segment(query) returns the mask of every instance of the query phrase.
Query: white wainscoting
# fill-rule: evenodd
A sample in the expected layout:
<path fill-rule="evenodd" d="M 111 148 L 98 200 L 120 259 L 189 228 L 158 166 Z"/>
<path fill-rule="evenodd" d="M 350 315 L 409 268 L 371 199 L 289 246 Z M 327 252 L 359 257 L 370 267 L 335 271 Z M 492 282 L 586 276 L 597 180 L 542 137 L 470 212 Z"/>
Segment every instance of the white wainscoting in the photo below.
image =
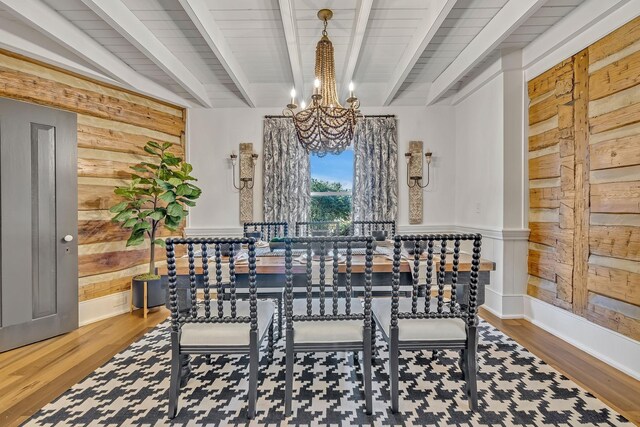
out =
<path fill-rule="evenodd" d="M 616 332 L 596 324 L 582 317 L 527 295 L 523 295 L 524 309 L 524 318 L 532 323 L 593 356 L 637 379 L 640 380 L 640 342 L 634 340 Z"/>
<path fill-rule="evenodd" d="M 125 292 L 116 293 L 109 295 L 80 302 L 79 305 L 79 325 L 82 326 L 128 312 L 130 309 L 130 291 L 123 291 Z"/>

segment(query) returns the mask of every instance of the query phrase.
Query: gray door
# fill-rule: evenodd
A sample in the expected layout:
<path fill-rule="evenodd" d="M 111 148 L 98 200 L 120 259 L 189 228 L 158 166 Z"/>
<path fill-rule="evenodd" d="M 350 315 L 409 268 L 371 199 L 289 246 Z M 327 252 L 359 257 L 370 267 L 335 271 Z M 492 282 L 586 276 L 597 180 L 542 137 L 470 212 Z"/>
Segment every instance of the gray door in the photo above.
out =
<path fill-rule="evenodd" d="M 73 330 L 78 327 L 77 222 L 77 181 L 76 114 L 0 98 L 0 283 L 0 352 L 45 339 Z"/>

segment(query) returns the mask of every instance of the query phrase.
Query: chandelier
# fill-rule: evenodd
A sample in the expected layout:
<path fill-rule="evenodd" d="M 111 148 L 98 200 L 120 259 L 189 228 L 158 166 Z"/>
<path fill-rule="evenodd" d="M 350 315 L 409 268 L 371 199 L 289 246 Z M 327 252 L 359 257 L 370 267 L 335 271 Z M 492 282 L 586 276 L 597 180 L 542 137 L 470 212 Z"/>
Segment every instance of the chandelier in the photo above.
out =
<path fill-rule="evenodd" d="M 308 108 L 303 100 L 299 112 L 295 100 L 295 88 L 291 92 L 291 102 L 286 107 L 282 114 L 293 119 L 298 140 L 307 152 L 311 152 L 321 157 L 329 153 L 337 154 L 343 151 L 351 144 L 357 119 L 361 116 L 359 109 L 359 100 L 354 96 L 353 83 L 349 83 L 349 97 L 346 101 L 350 105 L 347 109 L 339 103 L 336 88 L 334 54 L 334 49 L 327 33 L 327 23 L 333 17 L 333 12 L 328 9 L 323 9 L 318 12 L 317 16 L 324 24 L 321 38 L 316 47 L 315 74 L 314 88 Z"/>

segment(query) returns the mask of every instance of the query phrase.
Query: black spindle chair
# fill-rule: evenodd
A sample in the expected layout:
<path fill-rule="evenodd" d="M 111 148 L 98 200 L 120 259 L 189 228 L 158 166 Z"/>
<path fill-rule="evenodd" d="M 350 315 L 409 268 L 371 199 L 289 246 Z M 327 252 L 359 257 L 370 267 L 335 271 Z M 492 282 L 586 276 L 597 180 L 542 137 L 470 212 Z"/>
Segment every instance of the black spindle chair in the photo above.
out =
<path fill-rule="evenodd" d="M 375 220 L 367 221 L 358 221 L 354 220 L 351 224 L 351 235 L 371 235 L 373 231 L 387 231 L 389 238 L 395 236 L 396 232 L 396 221 L 373 221 Z"/>
<path fill-rule="evenodd" d="M 177 415 L 181 377 L 181 355 L 194 354 L 249 354 L 248 418 L 254 418 L 256 408 L 258 377 L 259 347 L 268 332 L 268 357 L 270 362 L 273 357 L 273 327 L 274 305 L 272 301 L 258 301 L 256 290 L 256 271 L 255 238 L 200 238 L 174 239 L 168 238 L 166 242 L 166 247 L 169 283 L 169 304 L 171 312 L 171 344 L 172 354 L 169 394 L 169 417 L 173 419 Z M 219 296 L 223 288 L 221 246 L 228 244 L 231 248 L 235 244 L 248 244 L 248 274 L 250 297 L 248 301 L 238 301 L 235 294 L 236 276 L 235 271 L 237 267 L 233 256 L 229 257 L 229 280 L 230 296 L 229 300 L 218 299 L 212 302 L 209 269 L 209 254 L 214 255 L 215 273 L 215 285 Z M 189 290 L 190 298 L 186 298 L 186 307 L 179 307 L 175 251 L 176 246 L 186 246 L 189 266 Z M 197 301 L 196 275 L 196 261 L 193 248 L 201 250 L 201 265 L 203 277 L 203 301 Z"/>
<path fill-rule="evenodd" d="M 260 232 L 260 240 L 269 241 L 273 238 L 278 238 L 287 237 L 289 232 L 289 226 L 287 222 L 245 222 L 243 225 L 243 232 L 246 238 L 246 233 L 251 232 Z M 262 298 L 273 299 L 277 302 L 278 318 L 278 339 L 282 336 L 283 315 L 282 310 L 282 300 L 283 286 L 260 286 L 258 289 L 258 295 Z M 238 296 L 243 299 L 247 297 L 247 289 L 240 287 L 237 291 Z"/>
<path fill-rule="evenodd" d="M 243 225 L 243 233 L 260 231 L 260 240 L 269 241 L 273 238 L 282 237 L 287 237 L 288 235 L 289 227 L 287 222 L 245 222 Z"/>
<path fill-rule="evenodd" d="M 310 221 L 306 222 L 296 222 L 295 230 L 295 234 L 297 237 L 320 236 L 337 236 L 340 231 L 340 223 L 337 221 Z"/>
<path fill-rule="evenodd" d="M 389 346 L 391 403 L 392 412 L 398 412 L 399 388 L 399 350 L 430 350 L 453 349 L 461 351 L 461 368 L 466 381 L 466 391 L 471 410 L 477 410 L 477 345 L 478 341 L 477 322 L 477 299 L 481 244 L 481 235 L 444 235 L 394 236 L 394 247 L 392 291 L 392 298 L 376 298 L 372 304 L 373 316 Z M 461 285 L 459 273 L 460 241 L 473 241 L 470 273 L 464 276 L 468 278 L 468 303 L 462 307 L 456 297 L 456 287 Z M 406 241 L 415 242 L 413 260 L 409 260 L 412 276 L 412 290 L 410 298 L 400 298 L 399 292 L 402 243 Z M 419 283 L 420 264 L 423 242 L 427 244 L 425 283 Z M 447 246 L 450 242 L 454 246 L 448 266 L 447 253 Z M 450 272 L 451 282 L 445 286 L 446 272 Z M 445 288 L 450 285 L 450 297 L 445 299 Z M 438 253 L 434 254 L 434 243 L 439 244 Z"/>
<path fill-rule="evenodd" d="M 293 389 L 293 369 L 295 353 L 302 352 L 352 351 L 356 352 L 363 351 L 363 374 L 366 411 L 370 415 L 372 411 L 371 356 L 372 347 L 371 338 L 372 319 L 371 314 L 371 298 L 373 255 L 373 237 L 336 236 L 334 237 L 305 237 L 285 239 L 285 292 L 286 340 L 285 412 L 287 416 L 291 413 Z M 352 285 L 353 260 L 352 249 L 352 242 L 366 242 L 366 254 L 356 267 L 364 271 L 365 289 L 363 303 L 354 296 Z M 306 283 L 306 298 L 294 300 L 293 286 L 295 273 L 301 275 Z M 303 265 L 297 259 L 295 267 L 291 249 L 294 244 L 298 247 L 302 246 L 307 255 Z M 317 262 L 319 266 L 319 283 L 314 283 L 312 262 Z M 338 244 L 346 247 L 343 261 L 339 261 Z M 332 279 L 327 284 L 326 275 L 326 268 L 331 269 Z"/>

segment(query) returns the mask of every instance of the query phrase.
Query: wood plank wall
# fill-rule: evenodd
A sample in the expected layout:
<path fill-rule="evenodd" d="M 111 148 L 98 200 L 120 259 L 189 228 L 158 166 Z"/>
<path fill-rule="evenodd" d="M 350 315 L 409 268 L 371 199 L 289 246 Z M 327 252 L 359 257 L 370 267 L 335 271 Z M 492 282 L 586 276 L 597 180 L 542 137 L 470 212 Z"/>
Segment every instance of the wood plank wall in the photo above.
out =
<path fill-rule="evenodd" d="M 113 193 L 114 187 L 125 183 L 132 165 L 140 161 L 150 159 L 142 149 L 148 140 L 174 143 L 173 153 L 179 155 L 184 155 L 185 110 L 150 98 L 94 81 L 0 50 L 0 96 L 71 111 L 78 113 L 78 199 L 79 299 L 82 301 L 128 290 L 131 276 L 146 271 L 148 246 L 125 247 L 127 234 L 110 221 L 109 207 L 119 200 Z M 162 260 L 165 256 L 160 248 L 155 258 Z M 170 235 L 163 230 L 162 236 Z"/>
<path fill-rule="evenodd" d="M 528 294 L 579 315 L 634 339 L 640 339 L 640 17 L 632 21 L 552 69 L 529 81 L 529 225 L 530 229 L 528 267 Z"/>

